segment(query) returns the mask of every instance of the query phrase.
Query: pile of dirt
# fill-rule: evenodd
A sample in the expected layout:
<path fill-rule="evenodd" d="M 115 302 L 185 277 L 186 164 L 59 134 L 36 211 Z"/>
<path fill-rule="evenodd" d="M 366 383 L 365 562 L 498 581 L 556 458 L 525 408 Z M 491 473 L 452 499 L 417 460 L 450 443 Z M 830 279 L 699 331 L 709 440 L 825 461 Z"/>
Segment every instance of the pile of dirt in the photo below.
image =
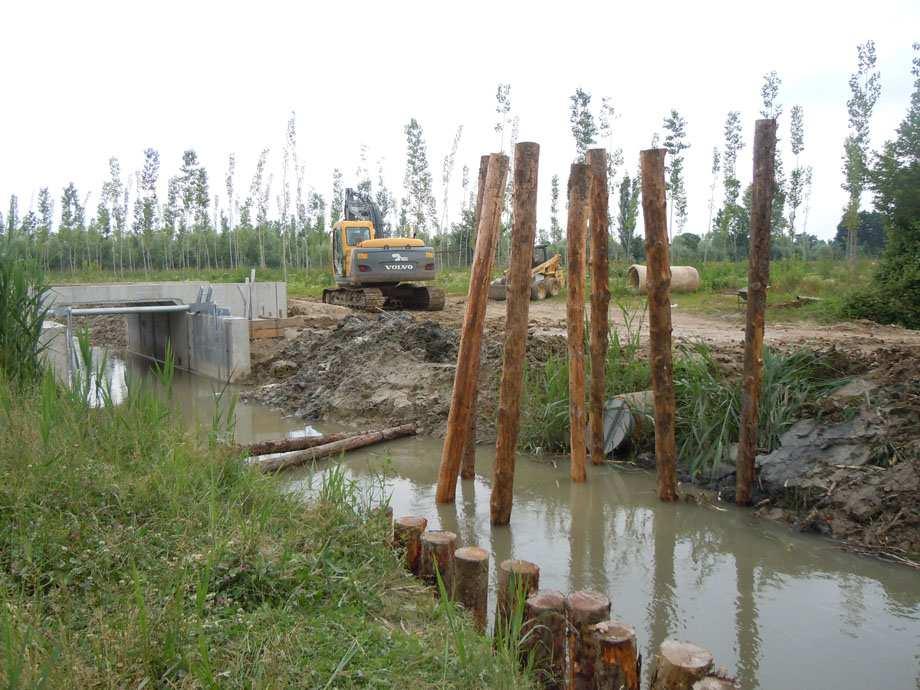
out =
<path fill-rule="evenodd" d="M 93 346 L 104 347 L 115 350 L 121 350 L 127 348 L 127 329 L 124 315 L 101 315 L 93 316 L 72 317 L 73 332 L 78 335 L 85 330 L 89 332 L 90 342 Z M 67 320 L 54 319 L 65 324 Z"/>
<path fill-rule="evenodd" d="M 332 329 L 307 328 L 290 340 L 278 340 L 253 361 L 253 370 L 248 383 L 255 387 L 243 393 L 245 399 L 267 404 L 308 420 L 331 419 L 364 427 L 377 425 L 415 422 L 422 434 L 443 436 L 450 405 L 459 340 L 458 330 L 448 325 L 400 312 L 387 312 L 375 315 L 350 313 Z M 477 411 L 477 439 L 481 442 L 493 440 L 497 415 L 497 395 L 503 348 L 499 333 L 487 333 L 483 342 Z M 528 338 L 528 362 L 534 366 L 566 351 L 564 332 L 532 328 Z"/>
<path fill-rule="evenodd" d="M 867 355 L 863 364 L 869 370 L 824 400 L 816 417 L 799 421 L 783 436 L 781 446 L 771 453 L 757 457 L 759 483 L 769 502 L 760 511 L 764 516 L 788 521 L 805 530 L 813 530 L 845 542 L 852 549 L 920 566 L 920 378 L 920 353 L 910 348 L 884 348 Z"/>
<path fill-rule="evenodd" d="M 458 340 L 456 334 L 432 322 L 417 321 L 407 314 L 385 313 L 373 316 L 348 315 L 333 329 L 305 329 L 295 338 L 285 343 L 272 359 L 256 365 L 252 376 L 263 386 L 244 394 L 246 398 L 281 408 L 305 419 L 320 420 L 328 417 L 344 423 L 416 423 L 421 433 L 436 433 L 448 412 Z"/>

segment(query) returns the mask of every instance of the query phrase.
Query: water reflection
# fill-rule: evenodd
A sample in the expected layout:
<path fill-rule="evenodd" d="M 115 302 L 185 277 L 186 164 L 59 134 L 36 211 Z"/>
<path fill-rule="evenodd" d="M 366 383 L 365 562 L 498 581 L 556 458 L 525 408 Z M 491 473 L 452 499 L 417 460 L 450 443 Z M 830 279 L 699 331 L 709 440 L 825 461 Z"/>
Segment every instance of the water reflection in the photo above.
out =
<path fill-rule="evenodd" d="M 606 593 L 613 602 L 613 615 L 636 626 L 647 672 L 655 649 L 667 635 L 694 641 L 710 649 L 718 662 L 737 674 L 745 688 L 824 687 L 861 689 L 868 687 L 905 688 L 916 686 L 920 675 L 920 581 L 915 572 L 843 553 L 830 543 L 752 518 L 749 512 L 684 503 L 659 504 L 651 476 L 605 467 L 593 469 L 586 484 L 569 483 L 566 466 L 526 457 L 518 459 L 515 483 L 515 503 L 510 527 L 492 528 L 489 521 L 489 482 L 493 454 L 480 447 L 476 479 L 460 482 L 456 505 L 437 506 L 434 499 L 440 443 L 418 438 L 350 454 L 345 466 L 351 477 L 363 482 L 386 466 L 395 514 L 427 516 L 431 527 L 457 531 L 463 544 L 477 544 L 491 551 L 491 576 L 494 586 L 496 563 L 511 557 L 532 560 L 541 566 L 541 586 L 566 592 L 589 587 Z M 307 492 L 315 489 L 326 465 L 291 475 L 292 489 Z"/>

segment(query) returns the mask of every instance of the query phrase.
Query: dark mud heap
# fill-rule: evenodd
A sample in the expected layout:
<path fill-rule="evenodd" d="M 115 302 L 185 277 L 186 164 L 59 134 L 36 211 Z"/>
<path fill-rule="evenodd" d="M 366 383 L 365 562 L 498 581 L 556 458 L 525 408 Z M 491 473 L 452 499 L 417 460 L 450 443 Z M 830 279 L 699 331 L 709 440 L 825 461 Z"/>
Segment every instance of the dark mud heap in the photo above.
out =
<path fill-rule="evenodd" d="M 407 314 L 383 313 L 375 316 L 352 315 L 345 318 L 332 330 L 305 329 L 275 356 L 270 366 L 261 366 L 254 374 L 257 381 L 270 382 L 247 394 L 247 398 L 281 408 L 305 419 L 319 420 L 330 418 L 340 422 L 371 423 L 416 423 L 421 433 L 437 433 L 447 415 L 458 343 L 458 334 L 431 321 L 417 321 Z"/>

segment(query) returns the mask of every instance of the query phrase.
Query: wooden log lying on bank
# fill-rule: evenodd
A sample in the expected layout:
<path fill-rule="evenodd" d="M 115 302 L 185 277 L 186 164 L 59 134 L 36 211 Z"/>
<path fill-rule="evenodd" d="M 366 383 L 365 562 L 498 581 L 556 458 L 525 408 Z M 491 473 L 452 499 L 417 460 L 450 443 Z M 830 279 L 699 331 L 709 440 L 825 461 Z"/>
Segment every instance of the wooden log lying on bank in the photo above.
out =
<path fill-rule="evenodd" d="M 413 575 L 418 575 L 421 555 L 421 536 L 427 527 L 427 519 L 423 517 L 404 516 L 396 519 L 394 526 L 394 542 L 396 547 L 404 550 L 406 567 Z"/>
<path fill-rule="evenodd" d="M 653 672 L 650 690 L 686 690 L 693 687 L 696 682 L 704 679 L 709 673 L 713 666 L 713 657 L 707 650 L 691 643 L 681 642 L 671 639 L 667 639 L 661 644 Z"/>
<path fill-rule="evenodd" d="M 590 642 L 589 628 L 609 618 L 611 607 L 610 599 L 601 593 L 590 591 L 577 591 L 566 597 L 565 606 L 568 622 L 568 638 L 567 643 L 569 688 L 593 688 L 595 659 Z"/>
<path fill-rule="evenodd" d="M 366 446 L 415 434 L 417 429 L 414 424 L 407 424 L 351 437 L 305 450 L 282 453 L 264 460 L 250 457 L 246 460 L 252 463 L 262 472 L 267 473 L 279 471 L 302 465 L 311 461 L 337 455 Z"/>
<path fill-rule="evenodd" d="M 428 584 L 433 586 L 437 584 L 437 574 L 439 574 L 448 597 L 453 590 L 452 580 L 453 574 L 453 562 L 457 539 L 457 534 L 445 530 L 425 531 L 421 536 L 421 559 L 419 567 L 419 577 Z"/>
<path fill-rule="evenodd" d="M 486 625 L 488 593 L 489 554 L 486 550 L 477 546 L 470 546 L 457 549 L 454 553 L 453 598 L 472 614 L 476 627 L 480 632 L 484 632 Z"/>
<path fill-rule="evenodd" d="M 249 456 L 257 456 L 304 450 L 353 437 L 374 432 L 365 430 L 364 432 L 343 432 L 313 436 L 308 436 L 259 442 L 249 445 L 245 449 Z"/>
<path fill-rule="evenodd" d="M 549 590 L 539 590 L 528 597 L 525 603 L 524 620 L 522 631 L 522 654 L 533 654 L 533 670 L 540 687 L 550 690 L 562 690 L 565 682 L 565 654 L 566 644 L 565 597 L 561 592 Z"/>
<path fill-rule="evenodd" d="M 588 627 L 588 641 L 595 659 L 594 680 L 593 687 L 605 690 L 639 690 L 641 671 L 641 658 L 638 652 L 636 634 L 633 627 L 610 619 Z"/>

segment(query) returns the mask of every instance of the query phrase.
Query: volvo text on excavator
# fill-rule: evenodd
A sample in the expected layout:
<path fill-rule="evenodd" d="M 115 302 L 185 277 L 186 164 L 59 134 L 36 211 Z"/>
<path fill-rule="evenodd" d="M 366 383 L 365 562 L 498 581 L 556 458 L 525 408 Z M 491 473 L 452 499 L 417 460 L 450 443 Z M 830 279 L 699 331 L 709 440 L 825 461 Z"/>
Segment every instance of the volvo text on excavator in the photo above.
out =
<path fill-rule="evenodd" d="M 367 194 L 349 188 L 345 190 L 343 218 L 335 224 L 331 232 L 333 271 L 336 287 L 323 290 L 323 302 L 372 311 L 386 308 L 437 311 L 444 309 L 445 297 L 442 289 L 416 283 L 434 280 L 436 274 L 434 251 L 421 240 L 413 237 L 390 237 L 378 207 Z"/>

